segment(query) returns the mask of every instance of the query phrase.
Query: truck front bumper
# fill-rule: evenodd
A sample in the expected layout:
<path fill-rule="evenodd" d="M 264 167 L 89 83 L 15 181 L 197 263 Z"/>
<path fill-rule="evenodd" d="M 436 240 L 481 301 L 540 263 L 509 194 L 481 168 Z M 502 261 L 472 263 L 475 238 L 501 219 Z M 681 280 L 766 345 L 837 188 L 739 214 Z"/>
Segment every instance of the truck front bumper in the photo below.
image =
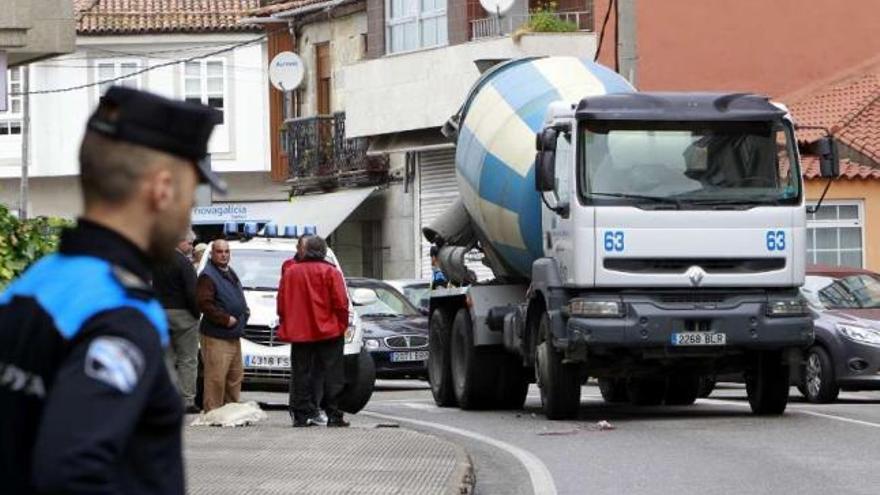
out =
<path fill-rule="evenodd" d="M 626 315 L 618 318 L 595 318 L 569 317 L 565 323 L 564 337 L 560 347 L 577 347 L 585 344 L 591 348 L 603 347 L 612 348 L 633 348 L 664 347 L 673 348 L 674 333 L 701 331 L 725 334 L 726 342 L 724 346 L 701 346 L 707 350 L 716 347 L 727 349 L 777 349 L 808 346 L 814 339 L 813 322 L 810 316 L 771 317 L 766 315 L 766 303 L 758 300 L 742 301 L 723 307 L 665 307 L 647 299 L 626 301 Z"/>

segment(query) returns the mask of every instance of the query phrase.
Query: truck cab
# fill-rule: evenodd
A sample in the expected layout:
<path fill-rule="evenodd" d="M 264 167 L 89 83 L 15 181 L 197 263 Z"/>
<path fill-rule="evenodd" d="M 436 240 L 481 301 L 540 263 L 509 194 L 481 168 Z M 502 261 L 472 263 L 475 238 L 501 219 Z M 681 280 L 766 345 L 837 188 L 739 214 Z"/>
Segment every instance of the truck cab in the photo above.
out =
<path fill-rule="evenodd" d="M 576 105 L 550 104 L 544 127 L 537 137 L 536 188 L 543 197 L 542 220 L 545 257 L 535 262 L 530 291 L 541 296 L 548 321 L 549 360 L 557 350 L 562 363 L 584 362 L 584 372 L 599 378 L 606 399 L 648 403 L 693 403 L 701 376 L 730 371 L 745 372 L 751 406 L 756 413 L 781 413 L 787 400 L 789 371 L 800 361 L 800 351 L 813 341 L 812 321 L 798 290 L 805 277 L 806 209 L 793 123 L 785 108 L 757 95 L 702 93 L 635 93 L 589 96 Z"/>

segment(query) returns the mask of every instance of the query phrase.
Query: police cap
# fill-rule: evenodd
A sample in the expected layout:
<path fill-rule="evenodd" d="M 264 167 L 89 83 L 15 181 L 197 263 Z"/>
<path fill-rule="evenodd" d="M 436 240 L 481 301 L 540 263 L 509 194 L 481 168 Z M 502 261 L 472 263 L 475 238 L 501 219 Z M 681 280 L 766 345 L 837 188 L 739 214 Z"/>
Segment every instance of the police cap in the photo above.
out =
<path fill-rule="evenodd" d="M 209 183 L 214 190 L 225 192 L 226 188 L 224 181 L 211 171 L 207 152 L 208 142 L 214 127 L 221 122 L 221 113 L 212 108 L 204 105 L 172 100 L 155 94 L 119 86 L 113 86 L 107 90 L 87 124 L 88 129 L 113 139 L 132 143 L 158 150 L 192 161 L 196 166 L 202 183 Z"/>

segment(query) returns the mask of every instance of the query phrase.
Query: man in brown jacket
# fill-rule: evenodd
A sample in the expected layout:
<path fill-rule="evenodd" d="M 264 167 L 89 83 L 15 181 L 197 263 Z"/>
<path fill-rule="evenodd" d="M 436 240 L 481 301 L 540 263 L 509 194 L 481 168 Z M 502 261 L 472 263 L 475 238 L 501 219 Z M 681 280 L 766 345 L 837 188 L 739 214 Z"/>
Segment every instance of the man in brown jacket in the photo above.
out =
<path fill-rule="evenodd" d="M 204 315 L 200 325 L 202 358 L 204 369 L 203 411 L 208 412 L 229 403 L 239 401 L 243 372 L 243 367 L 240 340 L 249 316 L 249 311 L 239 278 L 229 264 L 230 258 L 229 244 L 224 240 L 217 240 L 212 243 L 210 258 L 198 280 L 196 292 L 199 309 Z"/>

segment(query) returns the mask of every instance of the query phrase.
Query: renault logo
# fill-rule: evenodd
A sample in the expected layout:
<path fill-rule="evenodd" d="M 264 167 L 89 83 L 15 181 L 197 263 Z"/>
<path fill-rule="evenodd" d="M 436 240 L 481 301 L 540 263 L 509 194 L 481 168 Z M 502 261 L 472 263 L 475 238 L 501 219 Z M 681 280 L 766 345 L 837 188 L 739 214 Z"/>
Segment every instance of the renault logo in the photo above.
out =
<path fill-rule="evenodd" d="M 700 285 L 706 273 L 701 267 L 697 266 L 692 266 L 687 270 L 686 274 L 692 286 L 696 287 Z"/>

